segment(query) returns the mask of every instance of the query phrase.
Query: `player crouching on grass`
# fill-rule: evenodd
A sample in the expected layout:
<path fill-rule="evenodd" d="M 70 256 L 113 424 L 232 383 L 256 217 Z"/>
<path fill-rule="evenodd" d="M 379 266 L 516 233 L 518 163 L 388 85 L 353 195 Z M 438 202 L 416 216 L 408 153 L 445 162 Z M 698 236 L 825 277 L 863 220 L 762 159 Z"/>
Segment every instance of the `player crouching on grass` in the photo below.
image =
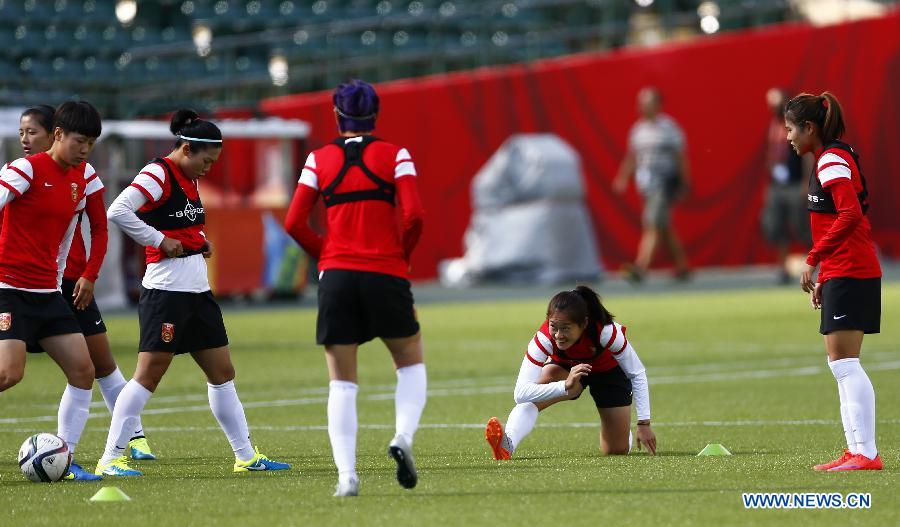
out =
<path fill-rule="evenodd" d="M 146 247 L 147 267 L 142 283 L 139 302 L 140 342 L 135 375 L 122 390 L 116 402 L 104 453 L 95 470 L 96 474 L 139 477 L 142 473 L 129 467 L 124 452 L 135 423 L 176 355 L 189 353 L 207 377 L 209 405 L 227 438 L 235 455 L 234 472 L 289 469 L 288 464 L 270 460 L 252 447 L 245 413 L 234 384 L 235 373 L 221 311 L 210 289 L 205 258 L 211 257 L 212 249 L 203 232 L 205 215 L 199 194 L 198 181 L 219 157 L 223 148 L 222 133 L 213 123 L 200 119 L 193 110 L 176 111 L 169 128 L 177 138 L 172 152 L 164 158 L 152 160 L 113 202 L 108 211 L 108 218 L 138 243 Z"/>
<path fill-rule="evenodd" d="M 613 316 L 602 304 L 597 294 L 588 286 L 578 286 L 575 290 L 560 292 L 552 298 L 548 306 L 545 321 L 529 344 L 521 366 L 514 393 L 516 405 L 510 413 L 505 430 L 497 418 L 493 416 L 487 423 L 485 435 L 496 460 L 507 460 L 533 428 L 540 411 L 558 402 L 577 399 L 587 386 L 599 412 L 601 424 L 600 441 L 602 451 L 607 455 L 629 454 L 631 447 L 631 409 L 633 392 L 638 418 L 636 432 L 638 449 L 644 444 L 652 455 L 656 453 L 656 438 L 650 426 L 650 406 L 647 376 L 643 365 L 625 335 L 625 327 L 613 321 Z"/>

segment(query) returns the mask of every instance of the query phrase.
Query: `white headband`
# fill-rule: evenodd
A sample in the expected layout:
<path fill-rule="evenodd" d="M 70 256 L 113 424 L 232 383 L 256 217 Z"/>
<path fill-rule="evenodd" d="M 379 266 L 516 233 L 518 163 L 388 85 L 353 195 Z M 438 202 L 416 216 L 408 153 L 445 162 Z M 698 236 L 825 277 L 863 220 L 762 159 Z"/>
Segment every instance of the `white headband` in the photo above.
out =
<path fill-rule="evenodd" d="M 180 135 L 178 135 L 179 138 L 188 141 L 202 142 L 215 143 L 223 143 L 222 139 L 215 139 L 197 138 Z"/>

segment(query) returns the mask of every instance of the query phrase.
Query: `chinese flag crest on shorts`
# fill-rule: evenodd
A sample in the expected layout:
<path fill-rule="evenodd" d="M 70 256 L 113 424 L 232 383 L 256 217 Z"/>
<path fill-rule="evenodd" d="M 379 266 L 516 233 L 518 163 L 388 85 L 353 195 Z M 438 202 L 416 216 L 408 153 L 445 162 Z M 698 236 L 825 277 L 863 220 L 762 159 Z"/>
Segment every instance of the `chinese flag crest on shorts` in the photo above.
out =
<path fill-rule="evenodd" d="M 174 324 L 170 323 L 162 323 L 161 337 L 164 343 L 169 343 L 173 340 L 174 336 Z"/>
<path fill-rule="evenodd" d="M 10 312 L 0 313 L 0 331 L 6 331 L 10 329 L 12 321 L 12 316 Z"/>

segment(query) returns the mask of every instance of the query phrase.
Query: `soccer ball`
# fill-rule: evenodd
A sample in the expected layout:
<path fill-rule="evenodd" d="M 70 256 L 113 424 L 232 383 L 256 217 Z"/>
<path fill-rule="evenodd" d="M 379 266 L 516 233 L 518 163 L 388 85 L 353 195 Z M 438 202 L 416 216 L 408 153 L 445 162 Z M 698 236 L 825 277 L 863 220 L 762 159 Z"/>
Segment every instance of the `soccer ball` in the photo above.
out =
<path fill-rule="evenodd" d="M 21 446 L 18 457 L 19 466 L 25 476 L 30 480 L 36 482 L 53 482 L 58 481 L 68 473 L 72 459 L 72 455 L 65 441 L 56 435 L 48 433 L 39 433 L 28 438 Z"/>

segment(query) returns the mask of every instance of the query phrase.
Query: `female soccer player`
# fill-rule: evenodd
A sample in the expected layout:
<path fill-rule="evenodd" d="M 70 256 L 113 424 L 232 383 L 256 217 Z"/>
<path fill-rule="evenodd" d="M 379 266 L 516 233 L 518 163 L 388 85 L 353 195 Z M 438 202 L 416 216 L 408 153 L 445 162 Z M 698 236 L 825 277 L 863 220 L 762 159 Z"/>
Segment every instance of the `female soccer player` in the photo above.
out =
<path fill-rule="evenodd" d="M 26 131 L 26 151 L 34 154 L 9 163 L 0 173 L 0 206 L 3 210 L 3 225 L 0 234 L 0 392 L 10 388 L 23 379 L 27 347 L 44 350 L 60 367 L 66 376 L 68 384 L 61 399 L 58 412 L 58 435 L 65 440 L 71 452 L 75 452 L 88 416 L 95 370 L 77 320 L 60 291 L 60 281 L 78 217 L 85 208 L 88 194 L 94 194 L 101 186 L 86 160 L 101 129 L 101 119 L 96 109 L 85 101 L 69 101 L 60 106 L 52 118 L 53 141 L 48 152 L 33 148 L 32 140 L 37 134 Z M 100 479 L 73 463 L 66 480 L 87 480 Z"/>
<path fill-rule="evenodd" d="M 820 95 L 802 94 L 790 99 L 785 108 L 784 115 L 789 141 L 799 155 L 814 152 L 817 170 L 810 177 L 808 187 L 808 203 L 813 241 L 801 279 L 802 291 L 811 294 L 812 308 L 821 310 L 820 332 L 824 337 L 829 366 L 838 384 L 841 415 L 847 446 L 842 456 L 833 461 L 815 466 L 815 470 L 881 470 L 883 465 L 875 444 L 875 396 L 873 387 L 859 360 L 864 334 L 880 332 L 881 298 L 881 269 L 871 237 L 871 226 L 865 214 L 868 207 L 866 184 L 859 165 L 858 156 L 849 145 L 840 141 L 845 129 L 841 106 L 833 94 L 825 92 Z"/>
<path fill-rule="evenodd" d="M 643 443 L 652 454 L 656 454 L 656 438 L 651 428 L 648 385 L 645 368 L 625 335 L 625 327 L 614 321 L 613 316 L 602 304 L 596 293 L 588 286 L 578 286 L 575 290 L 560 292 L 552 298 L 547 308 L 546 319 L 530 343 L 522 362 L 514 393 L 516 404 L 508 418 L 505 430 L 497 418 L 493 416 L 488 422 L 485 435 L 496 460 L 508 459 L 535 425 L 539 411 L 561 401 L 577 399 L 587 386 L 601 416 L 600 445 L 605 455 L 630 453 L 631 447 L 631 406 L 633 393 L 638 417 L 636 432 L 638 449 Z"/>
<path fill-rule="evenodd" d="M 234 472 L 289 469 L 288 464 L 270 460 L 253 448 L 242 404 L 237 395 L 234 383 L 235 373 L 230 356 L 226 332 L 221 312 L 210 290 L 205 259 L 211 256 L 212 250 L 203 233 L 205 214 L 199 195 L 197 180 L 205 174 L 220 155 L 223 144 L 221 132 L 213 123 L 203 120 L 193 110 L 178 110 L 172 118 L 170 128 L 177 138 L 174 150 L 164 158 L 155 159 L 143 168 L 131 185 L 118 196 L 108 210 L 108 218 L 136 241 L 146 247 L 147 267 L 143 280 L 139 302 L 140 338 L 138 361 L 134 376 L 122 390 L 116 403 L 104 453 L 95 470 L 96 474 L 123 476 L 140 476 L 141 472 L 131 469 L 123 452 L 137 420 L 176 354 L 189 353 L 207 376 L 210 407 L 230 443 L 235 455 Z"/>
<path fill-rule="evenodd" d="M 108 237 L 106 211 L 103 195 L 105 188 L 89 163 L 85 174 L 88 179 L 85 211 L 90 224 L 91 250 L 88 258 L 82 234 L 80 213 L 74 232 L 66 263 L 61 285 L 62 294 L 77 320 L 85 338 L 95 371 L 95 375 L 108 410 L 112 413 L 116 398 L 126 382 L 113 357 L 102 316 L 93 295 L 93 289 L 106 253 Z M 53 143 L 53 124 L 54 108 L 47 105 L 38 105 L 25 110 L 21 116 L 19 131 L 20 142 L 26 156 L 49 150 Z M 143 433 L 142 424 L 139 419 L 128 445 L 132 459 L 151 460 L 155 458 Z"/>
<path fill-rule="evenodd" d="M 357 496 L 359 483 L 356 471 L 357 395 L 357 347 L 379 336 L 391 352 L 398 378 L 395 399 L 396 433 L 387 451 L 396 462 L 398 483 L 405 488 L 413 488 L 418 481 L 411 446 L 426 400 L 426 371 L 423 359 L 423 346 L 407 276 L 410 256 L 421 233 L 423 213 L 417 189 L 415 168 L 408 150 L 372 136 L 379 110 L 379 99 L 373 87 L 357 80 L 338 86 L 333 95 L 334 111 L 341 137 L 309 154 L 285 221 L 286 229 L 311 256 L 319 259 L 317 342 L 324 345 L 330 378 L 328 406 L 328 431 L 339 476 L 335 496 Z M 307 222 L 311 209 L 321 194 L 327 213 L 327 236 L 323 239 L 310 229 Z M 402 225 L 398 225 L 395 207 L 400 207 Z"/>

